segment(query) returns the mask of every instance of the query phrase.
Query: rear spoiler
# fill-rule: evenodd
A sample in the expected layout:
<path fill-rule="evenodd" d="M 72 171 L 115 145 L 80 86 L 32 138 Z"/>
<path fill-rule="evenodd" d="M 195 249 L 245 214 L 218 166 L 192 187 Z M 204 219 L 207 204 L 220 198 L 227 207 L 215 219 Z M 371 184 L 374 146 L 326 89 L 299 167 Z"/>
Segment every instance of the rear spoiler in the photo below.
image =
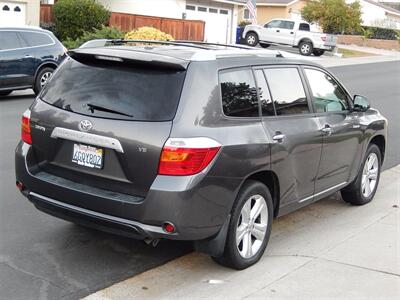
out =
<path fill-rule="evenodd" d="M 82 63 L 103 64 L 124 65 L 136 65 L 144 67 L 154 67 L 175 70 L 186 70 L 189 64 L 189 61 L 169 56 L 153 53 L 141 49 L 101 48 L 80 48 L 68 51 L 68 55 L 72 58 Z"/>

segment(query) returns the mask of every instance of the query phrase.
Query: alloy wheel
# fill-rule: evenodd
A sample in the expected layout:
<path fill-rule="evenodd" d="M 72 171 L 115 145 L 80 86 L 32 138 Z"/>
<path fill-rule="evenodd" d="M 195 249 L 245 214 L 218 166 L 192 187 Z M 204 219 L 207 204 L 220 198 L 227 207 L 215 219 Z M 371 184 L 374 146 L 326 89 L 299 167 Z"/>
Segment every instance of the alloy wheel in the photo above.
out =
<path fill-rule="evenodd" d="M 241 210 L 241 214 L 238 221 L 236 229 L 236 244 L 240 255 L 246 259 L 254 257 L 259 251 L 264 241 L 268 225 L 268 209 L 266 201 L 262 195 L 253 195 L 246 201 Z"/>
<path fill-rule="evenodd" d="M 308 54 L 310 51 L 310 46 L 307 44 L 303 44 L 301 47 L 301 52 L 304 54 Z"/>
<path fill-rule="evenodd" d="M 256 39 L 253 35 L 249 35 L 247 38 L 247 43 L 250 45 L 254 45 L 256 41 Z"/>
<path fill-rule="evenodd" d="M 379 163 L 378 158 L 376 154 L 372 152 L 369 155 L 365 162 L 362 175 L 361 184 L 361 191 L 364 197 L 367 198 L 374 192 L 377 183 L 379 168 Z"/>
<path fill-rule="evenodd" d="M 52 72 L 46 72 L 41 76 L 40 81 L 40 85 L 42 89 L 44 86 L 50 78 L 52 76 Z"/>

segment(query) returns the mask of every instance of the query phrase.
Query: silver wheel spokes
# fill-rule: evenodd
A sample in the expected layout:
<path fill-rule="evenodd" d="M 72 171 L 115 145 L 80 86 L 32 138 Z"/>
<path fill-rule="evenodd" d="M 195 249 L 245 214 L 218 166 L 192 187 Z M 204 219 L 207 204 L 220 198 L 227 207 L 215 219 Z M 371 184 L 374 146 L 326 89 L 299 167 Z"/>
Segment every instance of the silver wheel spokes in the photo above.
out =
<path fill-rule="evenodd" d="M 245 258 L 250 258 L 257 254 L 264 240 L 268 224 L 268 208 L 265 199 L 260 195 L 254 195 L 247 200 L 242 209 L 238 222 L 236 232 L 236 242 L 237 248 L 241 256 Z"/>
<path fill-rule="evenodd" d="M 301 47 L 301 51 L 304 53 L 308 53 L 310 49 L 309 45 L 305 44 L 304 43 Z"/>
<path fill-rule="evenodd" d="M 40 79 L 40 83 L 41 87 L 43 87 L 49 79 L 51 77 L 52 73 L 53 72 L 48 72 L 44 73 Z"/>
<path fill-rule="evenodd" d="M 364 197 L 368 197 L 373 193 L 377 183 L 379 168 L 379 163 L 377 155 L 374 153 L 370 153 L 370 154 L 365 162 L 362 175 L 361 186 L 361 191 Z"/>
<path fill-rule="evenodd" d="M 252 45 L 253 44 L 255 43 L 255 37 L 253 36 L 249 36 L 247 42 L 248 40 L 248 43 Z"/>

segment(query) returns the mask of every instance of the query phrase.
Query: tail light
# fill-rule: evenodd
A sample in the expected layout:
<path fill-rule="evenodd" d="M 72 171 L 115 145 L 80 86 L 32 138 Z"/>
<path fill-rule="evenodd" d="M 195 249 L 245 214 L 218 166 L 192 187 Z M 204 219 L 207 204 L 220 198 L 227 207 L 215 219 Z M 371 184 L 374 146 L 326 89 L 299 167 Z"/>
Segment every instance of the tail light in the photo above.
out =
<path fill-rule="evenodd" d="M 163 148 L 160 159 L 158 174 L 162 175 L 181 176 L 191 175 L 199 173 L 209 165 L 216 155 L 221 147 L 221 144 L 211 138 L 199 137 L 197 138 L 172 138 L 168 139 Z"/>
<path fill-rule="evenodd" d="M 31 131 L 30 120 L 30 110 L 26 110 L 23 115 L 22 118 L 22 122 L 21 139 L 26 143 L 31 145 L 32 143 Z"/>
<path fill-rule="evenodd" d="M 321 36 L 321 40 L 325 42 L 327 37 L 325 36 Z"/>

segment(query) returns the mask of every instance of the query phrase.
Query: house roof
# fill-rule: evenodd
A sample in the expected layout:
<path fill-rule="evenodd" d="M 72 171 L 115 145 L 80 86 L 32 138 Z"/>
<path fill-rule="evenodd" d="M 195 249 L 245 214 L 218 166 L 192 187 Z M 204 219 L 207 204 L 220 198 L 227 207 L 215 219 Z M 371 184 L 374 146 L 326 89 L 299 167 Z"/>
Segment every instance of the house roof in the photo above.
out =
<path fill-rule="evenodd" d="M 379 2 L 376 2 L 372 0 L 361 0 L 364 1 L 373 5 L 375 5 L 382 8 L 391 13 L 393 13 L 400 16 L 400 11 L 396 9 L 383 4 Z"/>
<path fill-rule="evenodd" d="M 275 5 L 279 5 L 286 6 L 292 3 L 299 1 L 300 0 L 257 0 L 257 6 L 262 6 Z M 236 2 L 242 4 L 244 4 L 248 1 L 246 0 L 237 0 L 233 2 Z"/>

